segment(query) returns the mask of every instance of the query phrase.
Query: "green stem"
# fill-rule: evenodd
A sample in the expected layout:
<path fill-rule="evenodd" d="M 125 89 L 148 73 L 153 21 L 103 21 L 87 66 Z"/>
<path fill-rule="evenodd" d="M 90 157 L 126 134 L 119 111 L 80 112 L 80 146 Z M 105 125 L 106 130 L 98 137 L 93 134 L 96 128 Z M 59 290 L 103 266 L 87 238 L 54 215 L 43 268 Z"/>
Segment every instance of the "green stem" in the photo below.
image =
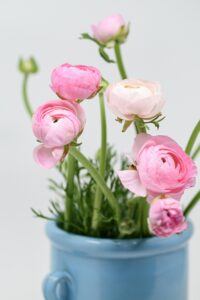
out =
<path fill-rule="evenodd" d="M 78 161 L 88 170 L 90 174 L 96 182 L 100 188 L 102 192 L 108 200 L 110 205 L 113 210 L 115 214 L 115 218 L 118 224 L 119 224 L 120 220 L 120 213 L 119 206 L 117 200 L 114 196 L 110 189 L 108 187 L 103 179 L 96 169 L 93 166 L 89 160 L 75 147 L 71 147 L 70 150 L 70 154 Z"/>
<path fill-rule="evenodd" d="M 190 137 L 187 145 L 186 148 L 185 152 L 189 155 L 191 154 L 192 149 L 199 134 L 200 130 L 200 120 L 199 120 L 192 132 L 191 136 Z"/>
<path fill-rule="evenodd" d="M 32 117 L 33 113 L 31 106 L 29 102 L 27 91 L 28 76 L 29 75 L 25 73 L 24 76 L 24 78 L 22 84 L 22 94 L 25 107 L 27 112 L 30 117 Z"/>
<path fill-rule="evenodd" d="M 200 199 L 200 191 L 198 191 L 194 197 L 193 197 L 191 201 L 185 209 L 184 212 L 185 217 L 187 217 L 191 211 L 195 206 Z"/>
<path fill-rule="evenodd" d="M 101 146 L 100 163 L 99 172 L 103 179 L 104 178 L 106 165 L 106 157 L 107 137 L 107 133 L 106 118 L 104 100 L 103 93 L 100 93 L 99 96 L 100 113 L 101 119 Z M 97 230 L 99 223 L 102 198 L 102 193 L 101 188 L 97 184 L 95 197 L 93 211 L 92 224 L 92 228 L 95 232 Z"/>
<path fill-rule="evenodd" d="M 127 74 L 125 70 L 124 64 L 122 58 L 120 46 L 120 42 L 119 44 L 116 40 L 115 45 L 115 47 L 114 48 L 116 60 L 120 74 L 122 79 L 126 79 L 127 78 Z"/>
<path fill-rule="evenodd" d="M 73 199 L 74 185 L 74 178 L 76 166 L 77 163 L 75 158 L 69 153 L 68 157 L 67 172 L 67 184 L 66 188 L 65 205 L 64 218 L 65 220 L 64 229 L 69 231 L 69 227 L 72 219 Z"/>
<path fill-rule="evenodd" d="M 192 159 L 195 160 L 198 155 L 200 151 L 200 145 L 198 145 L 195 150 L 193 154 L 192 155 Z"/>

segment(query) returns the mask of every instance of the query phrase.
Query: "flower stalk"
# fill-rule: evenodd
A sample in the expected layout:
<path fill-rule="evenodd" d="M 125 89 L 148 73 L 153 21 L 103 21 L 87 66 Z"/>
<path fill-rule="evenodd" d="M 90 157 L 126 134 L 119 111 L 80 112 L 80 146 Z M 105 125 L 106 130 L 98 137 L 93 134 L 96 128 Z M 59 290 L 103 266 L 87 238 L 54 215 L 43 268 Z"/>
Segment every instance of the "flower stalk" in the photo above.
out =
<path fill-rule="evenodd" d="M 30 74 L 26 73 L 25 72 L 22 84 L 22 93 L 24 105 L 27 112 L 30 117 L 32 118 L 33 112 L 33 111 L 30 104 L 28 96 L 27 89 L 29 75 Z"/>
<path fill-rule="evenodd" d="M 99 104 L 100 108 L 101 126 L 101 141 L 100 158 L 100 162 L 99 173 L 104 179 L 106 164 L 106 157 L 107 137 L 107 132 L 106 117 L 103 93 L 99 93 Z M 100 211 L 102 203 L 102 193 L 101 189 L 98 184 L 97 186 L 96 184 L 96 190 L 94 204 L 93 210 L 92 225 L 92 229 L 95 233 L 97 231 L 100 219 Z"/>
<path fill-rule="evenodd" d="M 67 172 L 67 183 L 65 193 L 65 206 L 64 217 L 65 221 L 64 225 L 64 229 L 69 231 L 70 229 L 70 225 L 72 221 L 73 200 L 74 184 L 74 179 L 76 166 L 77 162 L 75 158 L 70 154 L 68 155 Z"/>
<path fill-rule="evenodd" d="M 105 196 L 109 202 L 110 205 L 114 212 L 114 216 L 117 223 L 119 224 L 120 220 L 120 213 L 119 206 L 117 200 L 114 196 L 110 189 L 109 189 L 101 176 L 98 172 L 93 166 L 87 158 L 76 148 L 75 147 L 71 147 L 69 152 L 77 161 L 85 167 L 96 182 L 97 184 L 100 188 L 102 192 Z"/>

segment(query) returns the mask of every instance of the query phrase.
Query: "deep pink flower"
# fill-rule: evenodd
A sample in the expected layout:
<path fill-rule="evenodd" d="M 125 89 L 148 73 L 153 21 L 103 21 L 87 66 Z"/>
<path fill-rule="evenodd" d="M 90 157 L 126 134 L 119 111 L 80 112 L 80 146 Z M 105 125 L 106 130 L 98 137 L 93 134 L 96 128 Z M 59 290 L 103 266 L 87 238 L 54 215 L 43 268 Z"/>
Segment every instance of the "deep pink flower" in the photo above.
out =
<path fill-rule="evenodd" d="M 116 14 L 106 18 L 100 22 L 96 25 L 93 25 L 91 26 L 93 34 L 93 37 L 100 42 L 104 44 L 105 44 L 114 38 L 119 33 L 121 28 L 124 26 L 125 26 L 125 22 L 123 18 L 120 14 Z"/>
<path fill-rule="evenodd" d="M 64 146 L 68 145 L 80 134 L 84 127 L 85 123 L 85 114 L 83 109 L 78 103 L 66 101 L 58 100 L 49 101 L 39 107 L 36 111 L 33 116 L 32 123 L 33 132 L 36 137 L 42 144 L 37 147 L 34 151 L 34 157 L 37 163 L 46 168 L 50 168 L 54 166 L 63 159 L 66 154 L 65 147 Z"/>
<path fill-rule="evenodd" d="M 87 99 L 92 97 L 96 94 L 99 89 L 101 81 L 101 73 L 97 68 L 88 66 L 78 65 L 63 64 L 54 69 L 51 76 L 51 87 L 56 94 L 62 99 L 74 101 Z"/>
<path fill-rule="evenodd" d="M 183 231 L 187 228 L 187 224 L 184 217 L 183 212 L 181 208 L 180 202 L 172 198 L 164 198 L 166 199 L 161 199 L 157 200 L 151 204 L 149 212 L 149 216 L 148 221 L 150 231 L 154 234 L 161 237 L 167 237 L 171 235 L 179 233 Z"/>
<path fill-rule="evenodd" d="M 132 169 L 124 171 L 119 171 L 118 174 L 123 185 L 132 192 L 140 196 L 148 196 L 149 200 L 159 195 L 167 195 L 179 200 L 185 189 L 194 186 L 197 173 L 197 169 L 194 162 L 192 160 L 174 140 L 166 136 L 152 136 L 148 134 L 142 133 L 136 136 L 131 155 L 133 167 Z"/>

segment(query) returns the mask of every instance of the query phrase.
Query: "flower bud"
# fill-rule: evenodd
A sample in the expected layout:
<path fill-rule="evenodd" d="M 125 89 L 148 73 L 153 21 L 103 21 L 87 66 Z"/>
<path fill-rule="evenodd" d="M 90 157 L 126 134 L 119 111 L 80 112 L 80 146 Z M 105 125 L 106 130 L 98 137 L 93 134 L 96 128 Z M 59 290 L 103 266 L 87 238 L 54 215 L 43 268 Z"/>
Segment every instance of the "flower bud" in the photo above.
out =
<path fill-rule="evenodd" d="M 18 67 L 21 72 L 25 74 L 37 73 L 38 71 L 38 66 L 34 58 L 32 57 L 30 57 L 30 58 L 26 60 L 21 58 L 19 61 Z"/>
<path fill-rule="evenodd" d="M 125 22 L 122 16 L 118 14 L 107 17 L 96 25 L 92 25 L 92 27 L 93 37 L 100 43 L 108 48 L 110 48 L 114 47 L 115 42 L 124 43 L 126 39 L 129 32 L 129 26 L 125 24 Z"/>
<path fill-rule="evenodd" d="M 101 82 L 101 73 L 97 68 L 88 66 L 78 65 L 63 64 L 54 69 L 51 76 L 51 88 L 61 99 L 73 101 L 78 101 L 91 98 L 95 96 L 98 91 L 99 91 Z"/>
<path fill-rule="evenodd" d="M 187 228 L 187 224 L 184 217 L 183 212 L 181 208 L 180 202 L 172 198 L 158 198 L 160 199 L 155 199 L 152 203 L 150 207 L 149 214 L 148 222 L 150 231 L 154 234 L 161 237 L 167 237 L 174 234 L 180 233 L 186 229 Z"/>

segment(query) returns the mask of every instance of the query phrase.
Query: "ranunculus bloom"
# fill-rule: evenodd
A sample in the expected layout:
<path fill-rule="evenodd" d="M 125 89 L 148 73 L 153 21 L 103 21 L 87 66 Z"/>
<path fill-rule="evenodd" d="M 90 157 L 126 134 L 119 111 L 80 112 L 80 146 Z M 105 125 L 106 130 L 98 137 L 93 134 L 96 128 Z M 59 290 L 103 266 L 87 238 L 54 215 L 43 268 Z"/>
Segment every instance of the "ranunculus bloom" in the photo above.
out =
<path fill-rule="evenodd" d="M 34 157 L 37 163 L 42 166 L 46 168 L 50 168 L 54 166 L 65 157 L 66 153 L 64 146 L 69 144 L 80 134 L 84 127 L 85 123 L 85 114 L 83 109 L 78 103 L 66 101 L 58 100 L 49 101 L 44 104 L 37 109 L 33 116 L 32 123 L 33 132 L 36 137 L 42 144 L 35 148 L 34 153 Z"/>
<path fill-rule="evenodd" d="M 195 179 L 197 174 L 197 169 L 194 162 L 192 160 L 174 140 L 166 136 L 153 136 L 143 133 L 139 133 L 136 138 L 132 150 L 131 156 L 133 167 L 131 170 L 119 171 L 118 174 L 123 185 L 132 192 L 140 196 L 144 197 L 148 195 L 149 200 L 159 195 L 168 195 L 179 200 L 185 189 L 192 187 L 195 183 Z"/>
<path fill-rule="evenodd" d="M 87 99 L 95 95 L 100 87 L 101 79 L 101 73 L 97 68 L 88 66 L 78 65 L 62 64 L 64 65 L 59 66 L 53 70 L 51 77 L 51 87 L 56 94 L 62 99 L 74 101 Z"/>
<path fill-rule="evenodd" d="M 164 104 L 164 100 L 161 91 L 160 85 L 157 83 L 148 81 L 133 79 L 126 79 L 111 85 L 107 88 L 106 93 L 108 105 L 110 109 L 118 118 L 129 121 L 134 120 L 134 117 L 137 116 L 141 118 L 152 118 L 162 111 Z"/>
<path fill-rule="evenodd" d="M 32 127 L 34 134 L 39 141 L 43 143 L 46 147 L 50 148 L 61 147 L 70 143 L 76 138 L 83 129 L 85 124 L 85 114 L 83 108 L 78 104 L 67 101 L 57 100 L 49 101 L 39 107 L 36 111 L 33 116 L 32 123 Z"/>
<path fill-rule="evenodd" d="M 154 201 L 150 207 L 148 222 L 150 231 L 154 234 L 161 237 L 167 237 L 171 235 L 179 233 L 183 231 L 187 228 L 187 224 L 183 215 L 183 213 L 181 207 L 180 202 L 172 198 L 167 198 L 163 199 L 155 200 L 155 204 Z"/>
<path fill-rule="evenodd" d="M 123 18 L 120 14 L 116 14 L 106 18 L 100 22 L 96 25 L 93 25 L 91 26 L 93 34 L 93 37 L 101 43 L 105 44 L 117 36 L 121 29 L 125 26 L 125 22 Z"/>

